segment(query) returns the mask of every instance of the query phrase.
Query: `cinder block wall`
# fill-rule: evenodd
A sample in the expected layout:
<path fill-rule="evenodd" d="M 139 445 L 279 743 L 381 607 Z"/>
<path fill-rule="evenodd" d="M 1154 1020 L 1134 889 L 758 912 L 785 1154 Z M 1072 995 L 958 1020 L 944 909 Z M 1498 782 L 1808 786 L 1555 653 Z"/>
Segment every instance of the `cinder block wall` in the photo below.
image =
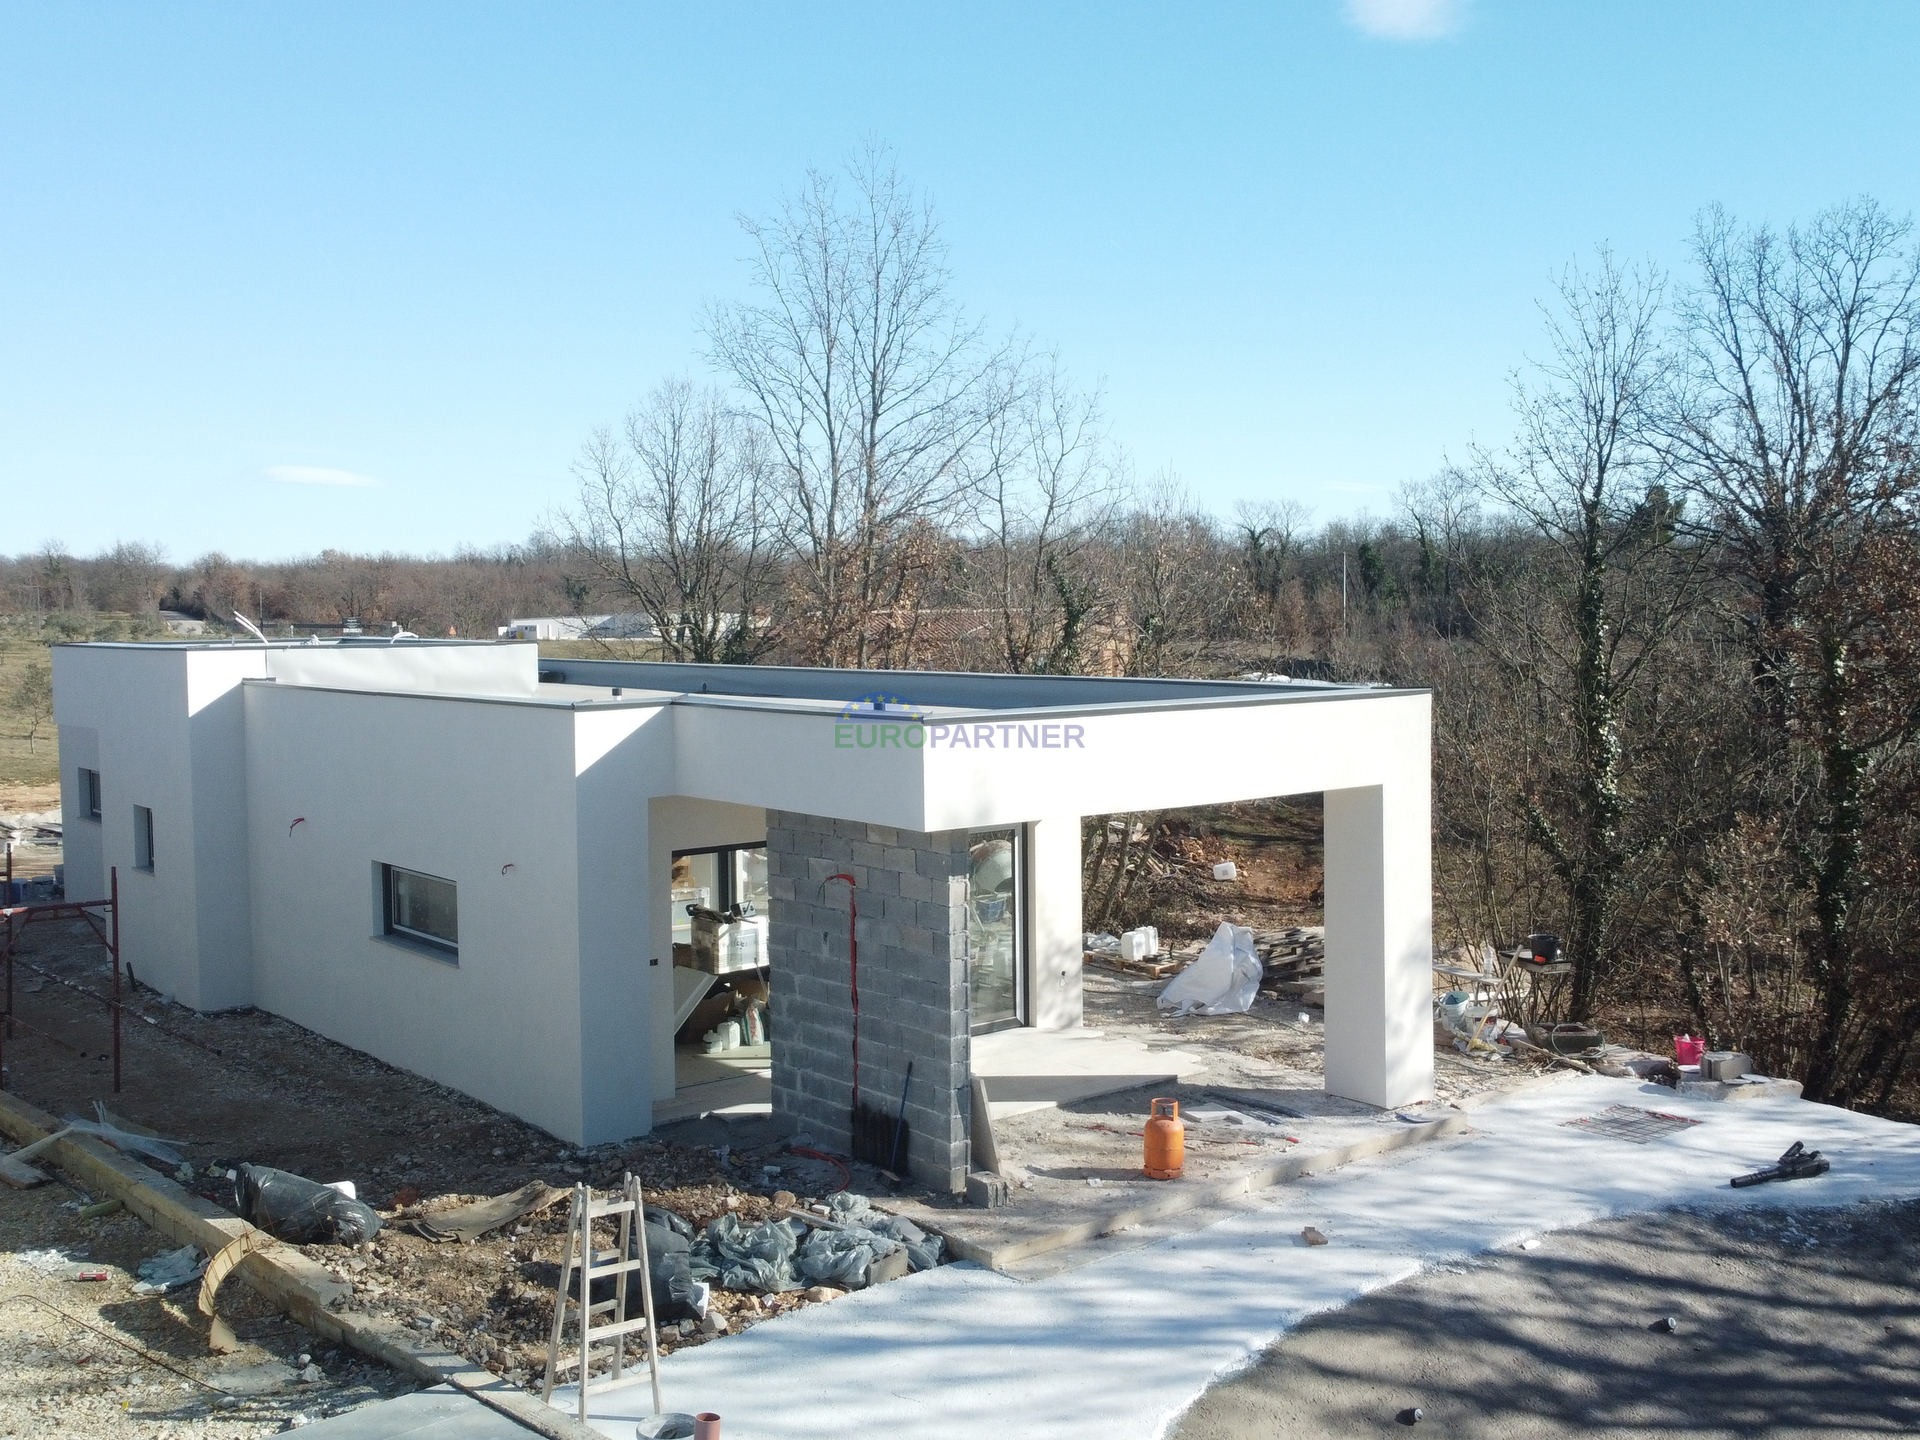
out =
<path fill-rule="evenodd" d="M 907 1169 L 923 1184 L 956 1192 L 964 1190 L 969 1158 L 969 1019 L 967 977 L 967 831 L 923 833 L 771 809 L 767 814 L 770 913 L 772 1081 L 775 1120 L 844 1153 L 850 1146 L 853 1091 L 853 1018 L 848 949 L 849 886 L 827 878 L 837 873 L 852 874 L 857 888 L 860 1004 L 859 1047 L 861 1100 L 894 1115 L 912 1062 L 905 1114 L 911 1131 Z"/>

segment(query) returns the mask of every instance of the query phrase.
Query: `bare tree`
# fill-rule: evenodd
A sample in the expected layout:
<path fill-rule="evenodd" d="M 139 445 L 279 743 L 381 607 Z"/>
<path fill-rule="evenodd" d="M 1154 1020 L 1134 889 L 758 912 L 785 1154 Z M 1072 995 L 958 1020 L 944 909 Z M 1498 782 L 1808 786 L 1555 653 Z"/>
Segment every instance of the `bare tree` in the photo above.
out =
<path fill-rule="evenodd" d="M 1847 1099 L 1861 960 L 1854 936 L 1864 882 L 1863 835 L 1877 765 L 1915 737 L 1912 705 L 1878 705 L 1869 679 L 1907 651 L 1901 621 L 1913 597 L 1884 594 L 1886 577 L 1908 572 L 1920 491 L 1916 423 L 1920 378 L 1920 250 L 1910 243 L 1912 227 L 1865 200 L 1822 213 L 1805 229 L 1741 228 L 1717 208 L 1702 215 L 1694 242 L 1702 279 L 1687 303 L 1688 383 L 1671 444 L 1741 608 L 1759 706 L 1784 762 L 1804 746 L 1819 768 L 1810 875 L 1816 935 L 1809 962 L 1822 1016 L 1805 1082 L 1810 1097 Z"/>
<path fill-rule="evenodd" d="M 20 714 L 27 726 L 24 738 L 28 741 L 30 755 L 34 753 L 39 732 L 53 719 L 53 695 L 51 666 L 46 660 L 32 659 L 20 668 L 10 699 L 13 709 Z"/>
<path fill-rule="evenodd" d="M 1116 468 L 1103 428 L 1099 396 L 1078 391 L 1062 372 L 1056 355 L 1035 366 L 1009 366 L 999 380 L 978 445 L 968 460 L 970 498 L 981 539 L 976 552 L 987 607 L 994 612 L 999 663 L 1011 673 L 1074 673 L 1082 667 L 1086 631 L 1100 600 L 1084 559 L 1092 541 L 1108 523 L 1118 487 Z"/>
<path fill-rule="evenodd" d="M 1538 773 L 1522 780 L 1522 801 L 1531 831 L 1567 889 L 1567 956 L 1574 965 L 1571 1014 L 1578 1021 L 1590 1017 L 1611 955 L 1610 943 L 1629 873 L 1648 841 L 1631 833 L 1620 710 L 1687 606 L 1687 592 L 1663 538 L 1632 521 L 1662 473 L 1653 420 L 1665 368 L 1660 342 L 1662 284 L 1657 276 L 1622 271 L 1603 250 L 1595 273 L 1570 270 L 1558 285 L 1560 308 L 1547 316 L 1551 357 L 1536 367 L 1537 381 L 1515 380 L 1521 434 L 1509 455 L 1478 454 L 1476 471 L 1486 494 L 1524 520 L 1544 544 L 1500 625 L 1485 632 L 1508 670 L 1536 696 L 1550 716 L 1566 716 L 1569 744 L 1544 751 Z"/>
<path fill-rule="evenodd" d="M 1164 472 L 1150 484 L 1140 502 L 1120 520 L 1113 561 L 1120 574 L 1119 601 L 1128 640 L 1127 674 L 1140 676 L 1189 675 L 1212 652 L 1225 622 L 1236 610 L 1238 579 L 1209 517 L 1198 511 L 1176 476 Z"/>
<path fill-rule="evenodd" d="M 1240 561 L 1245 580 L 1245 612 L 1239 623 L 1247 639 L 1260 651 L 1260 670 L 1275 671 L 1301 653 L 1309 637 L 1305 590 L 1298 572 L 1300 554 L 1312 508 L 1291 498 L 1265 502 L 1239 502 L 1235 508 L 1235 527 L 1241 548 Z"/>
<path fill-rule="evenodd" d="M 750 433 L 728 415 L 721 395 L 683 380 L 669 380 L 628 415 L 620 435 L 603 428 L 591 436 L 574 468 L 579 484 L 577 507 L 563 519 L 569 540 L 591 564 L 604 587 L 637 603 L 653 622 L 667 656 L 700 662 L 749 661 L 766 652 L 776 638 L 763 608 L 774 569 L 762 514 L 761 465 Z"/>
<path fill-rule="evenodd" d="M 831 177 L 813 172 L 800 193 L 770 219 L 741 221 L 755 248 L 752 261 L 757 300 L 715 308 L 706 327 L 712 358 L 734 381 L 769 457 L 768 491 L 794 555 L 800 592 L 799 650 L 815 664 L 893 664 L 905 651 L 901 618 L 919 606 L 922 580 L 938 551 L 925 543 L 931 526 L 946 519 L 965 478 L 961 461 L 989 423 L 1005 353 L 983 344 L 981 327 L 964 317 L 950 293 L 943 246 L 931 210 L 913 195 L 884 152 L 870 149 L 853 168 L 850 201 Z"/>
<path fill-rule="evenodd" d="M 93 562 L 90 588 L 95 609 L 140 615 L 154 611 L 169 584 L 163 549 L 156 545 L 134 542 L 119 542 Z"/>

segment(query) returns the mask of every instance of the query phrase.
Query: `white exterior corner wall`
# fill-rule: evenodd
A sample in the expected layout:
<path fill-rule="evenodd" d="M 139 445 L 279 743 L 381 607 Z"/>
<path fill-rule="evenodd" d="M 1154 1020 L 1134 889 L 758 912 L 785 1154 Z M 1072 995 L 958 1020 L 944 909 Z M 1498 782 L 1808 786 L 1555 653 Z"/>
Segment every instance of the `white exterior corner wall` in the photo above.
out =
<path fill-rule="evenodd" d="M 106 898 L 112 872 L 118 870 L 122 957 L 141 980 L 195 1010 L 214 1010 L 250 1004 L 247 906 L 249 893 L 244 812 L 244 745 L 238 685 L 261 670 L 261 652 L 157 645 L 58 645 L 53 652 L 57 721 L 61 728 L 63 813 L 87 814 L 77 787 L 80 765 L 101 772 L 102 819 L 74 827 L 82 838 L 69 893 L 81 899 Z M 135 868 L 134 811 L 136 805 L 153 811 L 155 865 L 151 871 Z"/>
<path fill-rule="evenodd" d="M 579 1053 L 572 1085 L 581 1098 L 580 1143 L 597 1143 L 644 1133 L 651 1128 L 652 1103 L 673 1096 L 671 951 L 652 948 L 666 898 L 654 885 L 654 876 L 666 874 L 650 860 L 657 847 L 648 796 L 672 773 L 674 712 L 669 704 L 658 703 L 562 711 L 573 733 L 571 781 L 575 822 L 573 901 L 578 913 Z M 662 1033 L 662 1007 L 668 1024 Z"/>
<path fill-rule="evenodd" d="M 1035 821 L 1027 827 L 1029 980 L 1028 987 L 1028 1024 L 1040 1030 L 1058 1031 L 1078 1029 L 1083 1021 L 1083 934 L 1081 821 L 1078 814 Z"/>

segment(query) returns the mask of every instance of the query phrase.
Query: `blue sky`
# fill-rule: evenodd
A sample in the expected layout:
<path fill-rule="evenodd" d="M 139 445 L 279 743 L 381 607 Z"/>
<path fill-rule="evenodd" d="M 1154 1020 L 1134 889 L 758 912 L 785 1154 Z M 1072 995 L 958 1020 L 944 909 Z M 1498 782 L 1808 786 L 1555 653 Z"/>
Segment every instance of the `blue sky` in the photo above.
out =
<path fill-rule="evenodd" d="M 1507 376 L 1539 342 L 1537 303 L 1558 269 L 1600 243 L 1683 272 L 1692 217 L 1707 202 L 1780 223 L 1865 192 L 1900 214 L 1920 207 L 1920 4 L 1318 0 L 1238 6 L 336 4 L 0 4 L 0 553 L 58 539 L 82 554 L 120 539 L 156 540 L 181 562 L 210 549 L 263 558 L 340 548 L 433 551 L 516 540 L 569 495 L 568 465 L 584 436 L 669 372 L 699 372 L 701 305 L 744 293 L 740 212 L 764 213 L 813 166 L 835 167 L 870 136 L 886 142 L 941 213 L 958 294 L 995 327 L 1021 326 L 1106 390 L 1113 431 L 1143 474 L 1171 467 L 1205 505 L 1294 496 L 1324 517 L 1390 510 L 1393 487 L 1508 429 Z"/>

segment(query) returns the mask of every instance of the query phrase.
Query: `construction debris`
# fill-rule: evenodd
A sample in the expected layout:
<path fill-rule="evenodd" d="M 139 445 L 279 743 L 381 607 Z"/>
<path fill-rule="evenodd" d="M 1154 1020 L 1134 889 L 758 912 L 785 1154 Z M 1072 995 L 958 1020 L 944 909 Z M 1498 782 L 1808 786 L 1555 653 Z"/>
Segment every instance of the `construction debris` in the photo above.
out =
<path fill-rule="evenodd" d="M 1324 926 L 1296 926 L 1283 929 L 1252 931 L 1253 950 L 1262 967 L 1261 988 L 1269 993 L 1320 1003 L 1324 990 Z M 1083 937 L 1083 957 L 1089 963 L 1138 978 L 1166 978 L 1180 973 L 1203 953 L 1206 943 L 1197 941 L 1162 949 L 1139 960 L 1122 956 L 1120 937 L 1090 933 Z"/>
<path fill-rule="evenodd" d="M 1773 1181 L 1813 1178 L 1827 1172 L 1830 1167 L 1819 1151 L 1806 1151 L 1803 1142 L 1795 1141 L 1779 1158 L 1775 1164 L 1758 1171 L 1732 1178 L 1729 1183 L 1734 1188 L 1748 1187 Z"/>
<path fill-rule="evenodd" d="M 571 1193 L 534 1180 L 514 1192 L 481 1201 L 406 1217 L 400 1227 L 429 1241 L 473 1243 L 484 1235 L 547 1207 Z"/>
<path fill-rule="evenodd" d="M 137 1268 L 138 1281 L 131 1288 L 135 1295 L 158 1295 L 192 1282 L 204 1273 L 208 1263 L 196 1246 L 188 1245 L 175 1250 L 161 1253 L 141 1262 Z"/>
<path fill-rule="evenodd" d="M 241 1165 L 234 1174 L 235 1209 L 240 1216 L 277 1238 L 295 1244 L 330 1243 L 350 1246 L 373 1240 L 383 1225 L 374 1209 L 334 1188 L 270 1167 Z"/>
<path fill-rule="evenodd" d="M 1173 978 L 1157 998 L 1157 1007 L 1173 1011 L 1176 1016 L 1242 1014 L 1250 1009 L 1261 984 L 1262 964 L 1256 954 L 1252 930 L 1223 922 L 1197 960 Z"/>

